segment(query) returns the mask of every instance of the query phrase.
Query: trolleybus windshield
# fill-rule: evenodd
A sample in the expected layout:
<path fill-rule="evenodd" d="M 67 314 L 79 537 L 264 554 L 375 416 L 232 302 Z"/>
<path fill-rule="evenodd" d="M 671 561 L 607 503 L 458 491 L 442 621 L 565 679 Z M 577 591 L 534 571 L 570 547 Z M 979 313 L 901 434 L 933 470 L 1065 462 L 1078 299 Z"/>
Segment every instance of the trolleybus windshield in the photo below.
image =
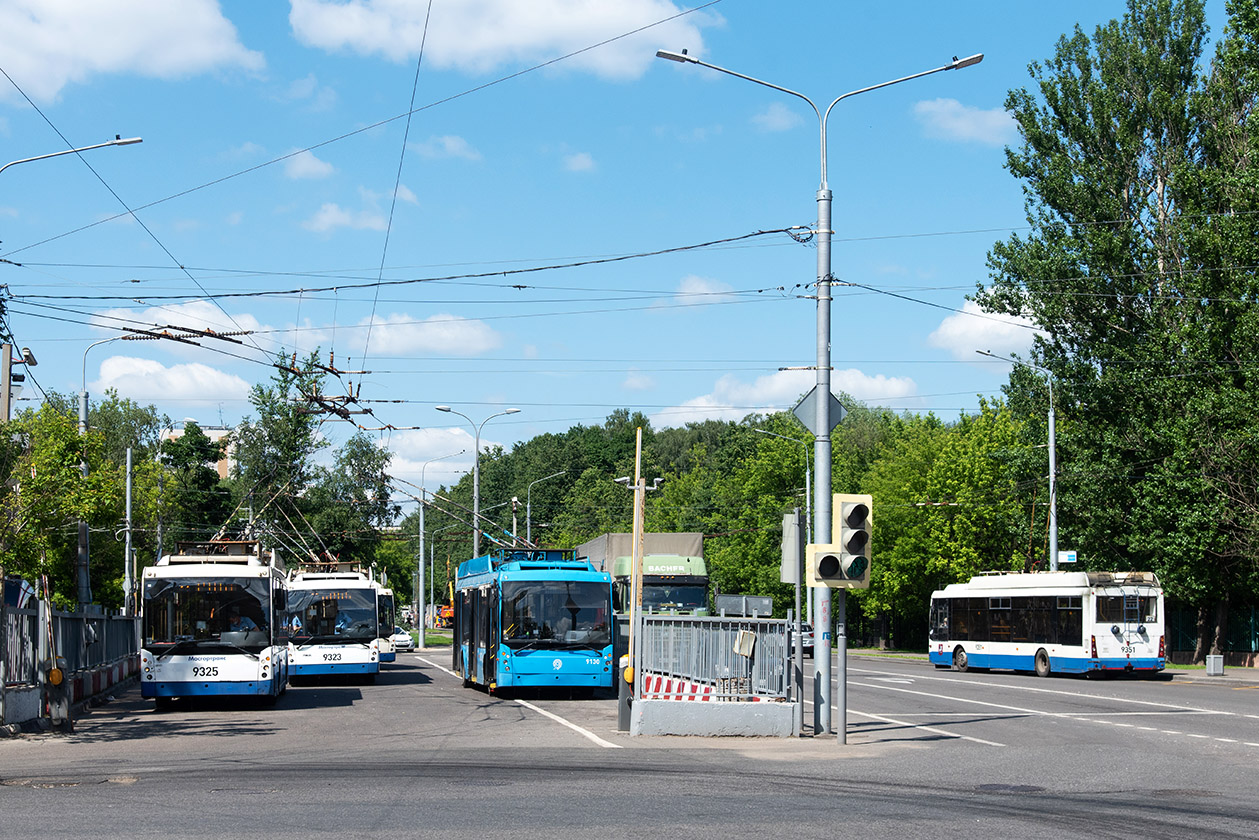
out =
<path fill-rule="evenodd" d="M 527 645 L 537 647 L 589 647 L 602 648 L 610 643 L 610 596 L 608 583 L 564 581 L 509 581 L 502 582 L 502 613 L 501 620 L 503 641 L 511 647 Z"/>
<path fill-rule="evenodd" d="M 146 580 L 144 592 L 144 627 L 145 647 L 159 654 L 188 649 L 202 649 L 227 646 L 257 652 L 270 644 L 269 619 L 269 580 L 261 578 L 216 578 L 160 578 Z"/>
<path fill-rule="evenodd" d="M 321 588 L 317 589 L 290 589 L 287 596 L 287 622 L 290 640 L 298 644 L 368 642 L 378 637 L 379 631 L 377 616 L 377 594 L 373 588 Z"/>

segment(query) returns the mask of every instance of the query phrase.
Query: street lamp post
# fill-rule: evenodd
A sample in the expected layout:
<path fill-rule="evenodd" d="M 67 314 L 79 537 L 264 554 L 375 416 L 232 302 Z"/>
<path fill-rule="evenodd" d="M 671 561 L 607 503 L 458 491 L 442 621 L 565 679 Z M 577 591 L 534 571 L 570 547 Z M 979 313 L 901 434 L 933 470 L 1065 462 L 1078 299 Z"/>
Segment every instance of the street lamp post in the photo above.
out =
<path fill-rule="evenodd" d="M 78 525 L 78 548 L 76 568 L 79 612 L 84 612 L 92 600 L 90 580 L 90 539 L 88 523 L 80 518 Z M 88 353 L 93 347 L 123 339 L 122 335 L 95 341 L 85 349 L 83 357 L 82 384 L 79 403 L 79 431 L 81 436 L 86 434 L 88 430 L 89 397 L 86 387 L 86 366 Z M 81 459 L 80 468 L 82 477 L 86 481 L 90 469 L 85 456 Z"/>
<path fill-rule="evenodd" d="M 474 430 L 474 476 L 473 499 L 473 526 L 474 530 L 473 545 L 473 556 L 480 556 L 482 532 L 479 519 L 479 442 L 481 429 L 489 420 L 495 417 L 519 413 L 520 408 L 510 408 L 487 417 L 478 425 L 467 415 L 454 410 L 450 406 L 440 405 L 434 408 L 439 411 L 455 414 L 462 417 L 469 422 Z"/>
<path fill-rule="evenodd" d="M 534 485 L 541 482 L 564 474 L 567 470 L 562 470 L 534 481 L 529 484 L 527 488 L 526 521 L 527 534 L 526 539 L 527 543 L 531 546 L 533 545 L 531 533 L 531 490 Z"/>
<path fill-rule="evenodd" d="M 810 483 L 810 471 L 808 441 L 790 437 L 762 429 L 753 429 L 758 433 L 801 444 L 804 451 L 804 471 L 806 482 L 805 494 L 806 498 L 806 543 L 813 543 L 812 534 L 812 507 Z M 811 587 L 807 587 L 807 611 L 811 618 L 813 610 L 813 596 Z"/>
<path fill-rule="evenodd" d="M 976 350 L 978 354 L 1032 369 L 1044 374 L 1047 382 L 1049 402 L 1048 411 L 1048 421 L 1049 499 L 1050 503 L 1049 524 L 1049 543 L 1048 550 L 1050 571 L 1058 571 L 1058 530 L 1056 508 L 1056 446 L 1055 413 L 1053 395 L 1053 376 L 1049 370 L 1028 362 L 1002 357 L 988 351 Z"/>
<path fill-rule="evenodd" d="M 419 511 L 419 547 L 417 560 L 416 599 L 416 618 L 420 625 L 418 649 L 425 649 L 424 631 L 425 627 L 424 574 L 424 565 L 425 501 L 425 472 L 428 464 L 463 454 L 467 450 L 460 451 L 428 460 L 422 465 L 420 486 L 421 492 Z"/>
<path fill-rule="evenodd" d="M 817 231 L 817 300 L 815 426 L 811 431 L 815 434 L 814 537 L 818 543 L 830 543 L 832 527 L 831 466 L 830 371 L 831 235 L 831 212 L 832 194 L 827 183 L 827 121 L 834 106 L 846 98 L 936 73 L 975 65 L 982 61 L 983 53 L 953 60 L 946 65 L 845 93 L 838 97 L 823 111 L 808 97 L 796 91 L 702 61 L 683 52 L 657 50 L 657 57 L 701 66 L 792 95 L 807 102 L 818 117 L 819 128 L 821 177 L 816 196 L 818 212 Z M 819 638 L 814 640 L 821 655 L 815 655 L 815 733 L 830 729 L 830 598 L 818 598 L 814 626 Z M 836 647 L 838 651 L 838 740 L 846 744 L 846 593 L 842 589 L 837 592 Z"/>

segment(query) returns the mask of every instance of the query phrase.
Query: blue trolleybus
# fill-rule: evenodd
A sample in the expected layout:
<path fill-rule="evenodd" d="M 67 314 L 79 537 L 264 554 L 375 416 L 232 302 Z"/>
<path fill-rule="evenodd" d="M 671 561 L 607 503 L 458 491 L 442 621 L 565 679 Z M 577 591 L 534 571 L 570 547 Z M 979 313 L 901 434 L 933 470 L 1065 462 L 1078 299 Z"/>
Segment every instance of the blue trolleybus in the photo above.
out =
<path fill-rule="evenodd" d="M 274 552 L 263 553 L 257 541 L 180 542 L 174 554 L 166 555 L 143 572 L 143 643 L 141 649 L 141 696 L 154 699 L 160 710 L 175 698 L 214 695 L 251 695 L 272 701 L 285 691 L 290 669 L 282 619 L 285 602 L 285 572 Z"/>
<path fill-rule="evenodd" d="M 508 549 L 466 561 L 458 567 L 454 588 L 454 626 L 453 667 L 467 686 L 478 684 L 492 692 L 519 687 L 611 688 L 613 683 L 611 575 L 596 571 L 589 562 L 574 560 L 574 552 L 546 549 Z"/>
<path fill-rule="evenodd" d="M 1153 572 L 1041 572 L 1037 573 L 989 573 L 972 578 L 968 583 L 953 583 L 932 594 L 929 619 L 930 661 L 938 667 L 951 667 L 959 671 L 994 668 L 1033 672 L 1040 676 L 1061 673 L 1135 672 L 1153 675 L 1166 667 L 1163 593 Z"/>
<path fill-rule="evenodd" d="M 306 571 L 297 574 L 289 581 L 286 618 L 289 634 L 290 655 L 294 680 L 320 676 L 357 676 L 367 683 L 374 682 L 379 671 L 381 638 L 392 634 L 392 624 L 385 631 L 380 614 L 380 585 L 359 571 Z"/>

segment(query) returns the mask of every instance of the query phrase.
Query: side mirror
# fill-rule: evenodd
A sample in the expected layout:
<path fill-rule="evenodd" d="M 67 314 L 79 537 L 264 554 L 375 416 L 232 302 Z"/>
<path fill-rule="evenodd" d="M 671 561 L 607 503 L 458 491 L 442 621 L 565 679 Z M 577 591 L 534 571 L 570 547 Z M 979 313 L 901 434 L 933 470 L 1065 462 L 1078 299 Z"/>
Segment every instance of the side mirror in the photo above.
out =
<path fill-rule="evenodd" d="M 275 591 L 273 594 L 273 606 L 276 611 L 284 611 L 286 608 L 287 599 L 286 598 L 287 593 L 286 590 L 281 589 Z"/>

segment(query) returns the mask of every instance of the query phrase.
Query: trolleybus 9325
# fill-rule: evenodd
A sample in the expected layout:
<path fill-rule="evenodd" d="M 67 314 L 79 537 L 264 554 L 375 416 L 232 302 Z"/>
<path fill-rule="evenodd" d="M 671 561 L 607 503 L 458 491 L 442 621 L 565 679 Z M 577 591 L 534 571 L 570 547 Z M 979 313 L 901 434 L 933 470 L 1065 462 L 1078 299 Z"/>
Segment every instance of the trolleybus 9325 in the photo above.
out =
<path fill-rule="evenodd" d="M 143 642 L 141 650 L 141 696 L 154 699 L 160 710 L 175 698 L 215 695 L 253 695 L 272 701 L 285 691 L 289 673 L 288 649 L 283 636 L 282 614 L 285 604 L 285 573 L 274 552 L 262 553 L 258 541 L 179 542 L 175 554 L 166 555 L 143 572 Z"/>
<path fill-rule="evenodd" d="M 987 573 L 933 592 L 929 618 L 929 660 L 938 667 L 952 667 L 960 671 L 991 668 L 1027 671 L 1046 677 L 1052 672 L 1070 673 L 1131 672 L 1155 673 L 1166 668 L 1163 592 L 1152 572 L 1042 572 L 1038 573 Z"/>
<path fill-rule="evenodd" d="M 575 560 L 573 551 L 507 549 L 463 562 L 458 568 L 454 588 L 454 626 L 453 669 L 463 677 L 465 686 L 480 684 L 492 692 L 517 687 L 611 688 L 613 683 L 611 575 L 596 571 L 589 562 Z"/>
<path fill-rule="evenodd" d="M 382 628 L 379 612 L 381 586 L 359 571 L 307 571 L 296 574 L 289 582 L 285 620 L 288 627 L 293 680 L 332 675 L 357 675 L 367 682 L 374 682 L 379 669 Z"/>

